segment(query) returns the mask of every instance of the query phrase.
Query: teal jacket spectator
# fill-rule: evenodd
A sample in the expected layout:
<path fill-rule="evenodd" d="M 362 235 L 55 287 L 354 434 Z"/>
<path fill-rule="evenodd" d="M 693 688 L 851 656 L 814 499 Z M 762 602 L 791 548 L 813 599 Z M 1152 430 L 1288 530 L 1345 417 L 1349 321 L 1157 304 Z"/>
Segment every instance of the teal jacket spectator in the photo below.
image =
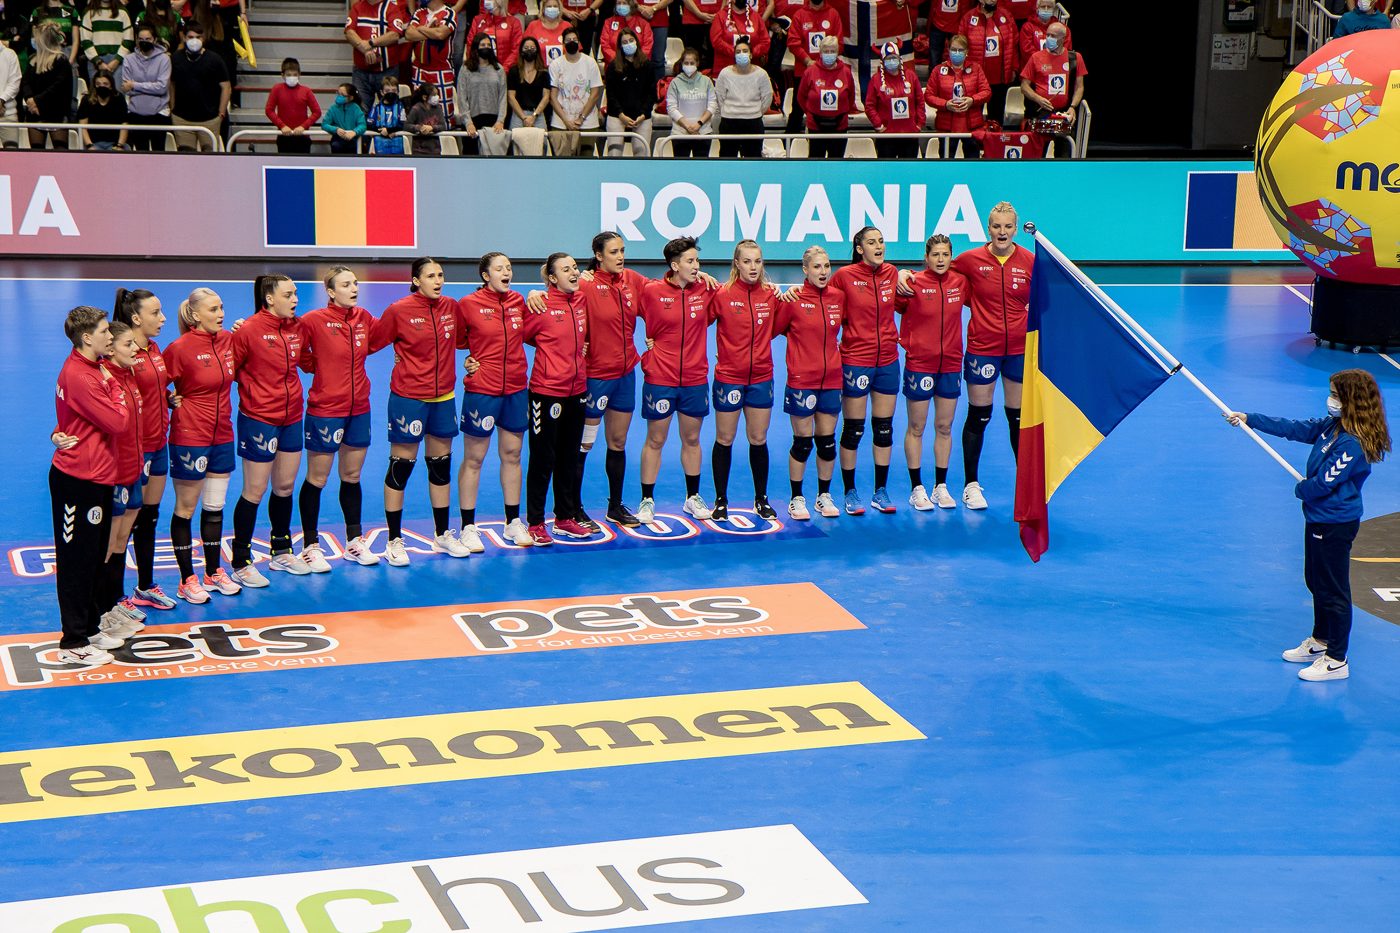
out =
<path fill-rule="evenodd" d="M 336 99 L 324 112 L 321 128 L 334 137 L 338 135 L 336 130 L 350 130 L 358 137 L 363 136 L 367 129 L 365 114 L 356 102 L 343 100 L 343 95 L 338 95 Z"/>
<path fill-rule="evenodd" d="M 1364 11 L 1360 5 L 1348 12 L 1343 14 L 1337 22 L 1334 32 L 1333 39 L 1370 30 L 1385 29 L 1391 28 L 1390 17 L 1379 8 L 1384 4 L 1377 2 L 1370 9 Z"/>

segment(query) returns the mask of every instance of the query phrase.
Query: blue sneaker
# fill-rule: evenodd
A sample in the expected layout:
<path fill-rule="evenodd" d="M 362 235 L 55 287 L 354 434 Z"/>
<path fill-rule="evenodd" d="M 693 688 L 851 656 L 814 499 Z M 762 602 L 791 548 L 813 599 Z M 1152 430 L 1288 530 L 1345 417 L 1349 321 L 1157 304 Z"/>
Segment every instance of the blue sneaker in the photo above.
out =
<path fill-rule="evenodd" d="M 884 514 L 893 514 L 896 510 L 884 486 L 874 490 L 870 504 L 877 511 Z"/>
<path fill-rule="evenodd" d="M 845 494 L 845 512 L 850 515 L 864 515 L 865 509 L 858 493 L 854 490 L 848 490 Z"/>

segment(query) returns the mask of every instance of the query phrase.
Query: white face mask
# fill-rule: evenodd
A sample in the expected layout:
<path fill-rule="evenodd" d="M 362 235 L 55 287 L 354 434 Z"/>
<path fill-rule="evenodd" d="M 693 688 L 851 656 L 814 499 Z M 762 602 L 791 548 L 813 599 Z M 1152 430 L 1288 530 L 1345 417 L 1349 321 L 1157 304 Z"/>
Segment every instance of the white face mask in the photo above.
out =
<path fill-rule="evenodd" d="M 202 40 L 197 37 L 191 37 L 186 39 L 185 46 L 188 52 L 194 54 L 198 54 L 202 48 Z"/>
<path fill-rule="evenodd" d="M 698 66 L 691 64 L 685 64 L 681 66 L 683 74 L 688 77 L 692 77 L 698 72 Z"/>
<path fill-rule="evenodd" d="M 556 20 L 560 18 L 561 14 L 560 8 L 556 7 L 545 7 L 542 12 L 545 19 L 552 20 Z"/>
<path fill-rule="evenodd" d="M 285 83 L 289 88 L 294 88 L 298 86 L 300 82 L 300 78 L 299 75 L 287 75 L 283 77 Z"/>
<path fill-rule="evenodd" d="M 1328 414 L 1333 417 L 1340 416 L 1342 409 L 1340 401 L 1337 397 L 1329 395 L 1326 404 Z"/>
<path fill-rule="evenodd" d="M 622 43 L 620 47 L 624 56 L 630 57 L 636 53 L 638 46 L 634 43 Z"/>
<path fill-rule="evenodd" d="M 1358 0 L 1357 5 L 1358 10 L 1364 13 L 1368 13 L 1372 11 L 1373 4 L 1372 0 Z"/>
<path fill-rule="evenodd" d="M 488 14 L 493 14 L 495 11 L 495 3 L 491 0 L 484 0 L 483 7 L 484 11 Z"/>
<path fill-rule="evenodd" d="M 435 107 L 439 105 L 441 99 L 437 96 L 430 96 L 428 99 L 428 104 Z"/>

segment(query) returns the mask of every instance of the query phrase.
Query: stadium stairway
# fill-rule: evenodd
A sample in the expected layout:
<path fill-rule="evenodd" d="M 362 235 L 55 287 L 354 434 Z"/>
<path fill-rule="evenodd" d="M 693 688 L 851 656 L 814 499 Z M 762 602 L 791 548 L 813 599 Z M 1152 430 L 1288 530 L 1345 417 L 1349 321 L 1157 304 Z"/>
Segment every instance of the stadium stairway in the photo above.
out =
<path fill-rule="evenodd" d="M 337 85 L 351 76 L 352 52 L 344 37 L 345 0 L 259 0 L 249 8 L 249 30 L 258 64 L 254 69 L 245 62 L 239 62 L 240 106 L 231 113 L 231 131 L 252 128 L 266 128 L 269 124 L 264 111 L 269 90 L 281 80 L 280 67 L 284 57 L 299 59 L 303 84 L 313 90 L 323 109 L 333 100 Z"/>

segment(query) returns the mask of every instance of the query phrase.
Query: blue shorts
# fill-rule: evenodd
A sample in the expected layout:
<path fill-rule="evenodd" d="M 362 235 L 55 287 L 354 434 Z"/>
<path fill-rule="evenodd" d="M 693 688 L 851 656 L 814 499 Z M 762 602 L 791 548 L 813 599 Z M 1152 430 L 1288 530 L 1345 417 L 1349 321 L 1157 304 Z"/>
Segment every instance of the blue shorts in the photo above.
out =
<path fill-rule="evenodd" d="M 305 448 L 308 452 L 321 453 L 335 453 L 342 445 L 355 448 L 368 448 L 371 439 L 370 412 L 344 417 L 325 417 L 308 415 L 304 420 L 304 434 Z"/>
<path fill-rule="evenodd" d="M 138 481 L 137 483 L 126 485 L 119 485 L 114 487 L 112 507 L 112 517 L 122 516 L 126 511 L 138 511 L 143 506 L 142 491 L 142 483 Z"/>
<path fill-rule="evenodd" d="M 774 402 L 774 381 L 770 379 L 764 382 L 745 385 L 725 383 L 717 380 L 713 382 L 712 395 L 714 409 L 718 412 L 735 412 L 747 407 L 772 409 Z"/>
<path fill-rule="evenodd" d="M 279 452 L 301 453 L 303 444 L 302 420 L 285 425 L 276 426 L 253 419 L 239 412 L 236 423 L 238 457 L 252 462 L 263 463 L 272 462 Z"/>
<path fill-rule="evenodd" d="M 388 405 L 388 435 L 390 444 L 419 444 L 425 432 L 430 436 L 449 439 L 455 438 L 457 431 L 455 401 L 451 398 L 433 402 L 406 398 L 391 392 Z"/>
<path fill-rule="evenodd" d="M 170 445 L 170 477 L 177 480 L 203 480 L 207 473 L 227 474 L 232 472 L 235 466 L 234 443 L 229 442 L 211 446 L 194 446 Z"/>
<path fill-rule="evenodd" d="M 600 418 L 606 410 L 613 410 L 630 414 L 636 409 L 636 374 L 634 369 L 618 379 L 587 379 L 586 418 Z"/>
<path fill-rule="evenodd" d="M 969 385 L 987 385 L 995 383 L 999 375 L 1011 381 L 1022 382 L 1024 370 L 1024 355 L 992 356 L 980 356 L 968 354 L 965 359 L 964 368 L 964 377 Z"/>
<path fill-rule="evenodd" d="M 817 413 L 836 415 L 842 411 L 841 391 L 836 389 L 798 389 L 789 385 L 785 387 L 783 406 L 784 412 L 794 417 L 810 417 Z"/>
<path fill-rule="evenodd" d="M 146 480 L 152 477 L 168 475 L 170 466 L 169 450 L 167 446 L 163 446 L 157 451 L 143 453 L 143 475 Z"/>
<path fill-rule="evenodd" d="M 521 390 L 513 394 L 502 396 L 473 393 L 466 393 L 463 398 L 460 428 L 462 434 L 477 437 L 489 437 L 495 429 L 522 435 L 528 425 L 528 390 Z"/>
<path fill-rule="evenodd" d="M 910 401 L 927 401 L 933 397 L 948 399 L 958 399 L 961 394 L 961 376 L 958 372 L 933 374 L 908 370 L 905 374 L 903 385 L 903 396 Z"/>
<path fill-rule="evenodd" d="M 664 419 L 677 412 L 691 417 L 702 418 L 709 414 L 709 397 L 708 386 L 675 387 L 659 386 L 644 382 L 643 387 L 643 416 L 645 420 L 652 421 Z"/>
<path fill-rule="evenodd" d="M 898 361 L 878 367 L 867 367 L 843 365 L 843 396 L 847 398 L 864 398 L 872 391 L 879 394 L 894 395 L 898 394 L 900 387 L 900 373 Z"/>

